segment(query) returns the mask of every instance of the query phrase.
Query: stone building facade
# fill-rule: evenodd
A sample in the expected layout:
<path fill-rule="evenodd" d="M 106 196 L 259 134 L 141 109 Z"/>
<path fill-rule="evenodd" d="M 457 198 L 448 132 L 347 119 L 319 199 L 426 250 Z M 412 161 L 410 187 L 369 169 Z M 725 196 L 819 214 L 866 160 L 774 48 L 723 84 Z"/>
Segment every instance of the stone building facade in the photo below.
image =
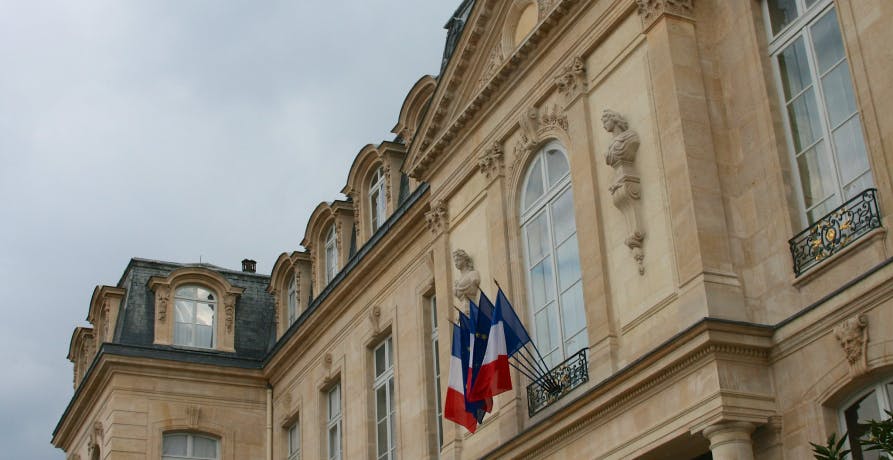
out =
<path fill-rule="evenodd" d="M 53 434 L 53 443 L 73 459 L 341 459 L 375 458 L 810 459 L 809 443 L 848 430 L 853 449 L 863 421 L 893 407 L 893 261 L 889 253 L 893 192 L 888 161 L 893 151 L 893 93 L 892 2 L 881 0 L 465 0 L 450 21 L 441 74 L 419 78 L 401 108 L 392 140 L 362 147 L 348 174 L 342 197 L 316 207 L 304 233 L 301 250 L 281 254 L 270 276 L 213 268 L 133 259 L 118 285 L 98 287 L 88 310 L 91 327 L 75 329 L 70 349 L 76 392 Z M 449 324 L 478 288 L 493 295 L 497 281 L 513 301 L 550 366 L 575 378 L 559 397 L 543 397 L 535 382 L 515 373 L 515 390 L 496 397 L 493 411 L 474 435 L 440 417 L 449 363 Z"/>

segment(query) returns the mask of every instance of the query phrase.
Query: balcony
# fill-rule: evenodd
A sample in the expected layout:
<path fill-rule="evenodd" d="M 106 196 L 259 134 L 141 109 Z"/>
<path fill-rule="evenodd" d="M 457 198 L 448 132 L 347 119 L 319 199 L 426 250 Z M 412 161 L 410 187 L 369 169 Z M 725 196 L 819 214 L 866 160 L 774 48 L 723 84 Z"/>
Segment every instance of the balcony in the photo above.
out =
<path fill-rule="evenodd" d="M 873 230 L 881 227 L 881 221 L 876 197 L 877 189 L 867 189 L 859 195 L 853 198 L 820 219 L 811 226 L 798 234 L 789 241 L 793 262 L 794 273 L 798 277 L 810 269 L 859 239 Z"/>
<path fill-rule="evenodd" d="M 532 382 L 527 388 L 528 410 L 531 417 L 589 380 L 587 358 L 587 349 L 584 348 L 552 369 L 545 375 Z"/>

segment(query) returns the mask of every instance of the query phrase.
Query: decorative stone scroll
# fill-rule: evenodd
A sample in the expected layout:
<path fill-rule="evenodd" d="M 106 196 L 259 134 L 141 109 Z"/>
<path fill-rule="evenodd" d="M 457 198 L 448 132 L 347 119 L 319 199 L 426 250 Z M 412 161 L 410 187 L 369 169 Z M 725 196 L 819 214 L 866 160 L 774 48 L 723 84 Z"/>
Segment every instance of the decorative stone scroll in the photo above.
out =
<path fill-rule="evenodd" d="M 638 8 L 638 13 L 642 20 L 643 26 L 647 27 L 659 18 L 665 14 L 669 14 L 682 17 L 689 18 L 693 17 L 693 0 L 636 0 Z"/>
<path fill-rule="evenodd" d="M 503 174 L 504 166 L 504 154 L 502 145 L 500 142 L 494 141 L 492 145 L 481 153 L 478 159 L 479 170 L 489 180 L 490 180 Z"/>
<path fill-rule="evenodd" d="M 567 132 L 568 128 L 568 120 L 566 115 L 562 109 L 555 104 L 552 107 L 541 110 L 534 107 L 529 108 L 521 118 L 519 122 L 520 130 L 520 139 L 515 148 L 515 162 L 519 161 L 524 156 L 538 147 L 550 132 L 559 131 Z"/>
<path fill-rule="evenodd" d="M 474 267 L 473 261 L 466 251 L 462 249 L 457 249 L 452 254 L 455 267 L 459 270 L 460 274 L 454 282 L 454 287 L 453 291 L 454 295 L 460 302 L 464 302 L 468 300 L 476 300 L 480 291 L 480 274 Z"/>
<path fill-rule="evenodd" d="M 429 211 L 425 213 L 425 217 L 427 225 L 430 231 L 436 235 L 444 231 L 448 228 L 448 209 L 446 203 L 442 200 L 436 200 L 431 203 Z"/>
<path fill-rule="evenodd" d="M 643 276 L 645 272 L 644 261 L 644 241 L 646 235 L 640 224 L 639 212 L 641 195 L 640 178 L 634 166 L 635 159 L 640 145 L 640 140 L 637 132 L 629 129 L 627 120 L 618 113 L 609 109 L 605 109 L 601 118 L 605 130 L 613 134 L 613 138 L 605 158 L 607 165 L 611 166 L 615 172 L 614 182 L 609 188 L 615 206 L 624 214 L 627 223 L 628 235 L 624 242 L 632 252 L 633 257 L 637 264 L 639 274 Z"/>
<path fill-rule="evenodd" d="M 834 328 L 833 331 L 840 345 L 844 350 L 850 369 L 851 375 L 855 377 L 864 374 L 868 371 L 867 358 L 867 347 L 869 339 L 868 334 L 868 318 L 864 315 L 858 315 L 858 316 L 847 319 Z"/>
<path fill-rule="evenodd" d="M 587 90 L 587 84 L 585 64 L 582 58 L 578 56 L 572 59 L 570 63 L 562 68 L 555 80 L 555 84 L 559 93 L 563 95 L 567 105 Z"/>

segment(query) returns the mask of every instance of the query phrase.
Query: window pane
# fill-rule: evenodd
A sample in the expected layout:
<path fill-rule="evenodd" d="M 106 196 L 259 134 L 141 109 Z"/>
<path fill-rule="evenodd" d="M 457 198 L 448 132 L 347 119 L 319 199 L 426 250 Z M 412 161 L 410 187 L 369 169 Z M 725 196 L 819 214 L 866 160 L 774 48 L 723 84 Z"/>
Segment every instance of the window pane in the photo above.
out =
<path fill-rule="evenodd" d="M 193 319 L 193 303 L 188 301 L 176 299 L 175 302 L 175 322 L 182 323 L 192 323 Z"/>
<path fill-rule="evenodd" d="M 340 405 L 340 385 L 333 388 L 329 394 L 328 403 L 329 401 L 329 419 L 332 420 L 338 416 L 341 412 Z"/>
<path fill-rule="evenodd" d="M 554 297 L 552 266 L 551 257 L 547 257 L 530 271 L 530 285 L 532 306 L 536 309 L 551 301 Z"/>
<path fill-rule="evenodd" d="M 193 455 L 198 458 L 202 458 L 215 459 L 217 456 L 217 440 L 196 436 L 193 440 Z"/>
<path fill-rule="evenodd" d="M 340 443 L 338 430 L 338 426 L 336 425 L 328 429 L 328 450 L 330 459 L 334 458 L 338 458 L 339 454 Z"/>
<path fill-rule="evenodd" d="M 802 36 L 783 51 L 778 56 L 779 67 L 782 79 L 782 85 L 784 92 L 786 101 L 788 101 L 806 87 L 812 83 L 806 51 Z"/>
<path fill-rule="evenodd" d="M 192 329 L 194 325 L 190 323 L 175 323 L 174 328 L 174 345 L 192 345 Z"/>
<path fill-rule="evenodd" d="M 197 297 L 195 297 L 199 300 L 208 300 L 213 301 L 214 297 L 212 293 L 208 290 L 203 288 L 197 287 L 196 289 L 197 293 Z"/>
<path fill-rule="evenodd" d="M 823 217 L 829 213 L 833 209 L 837 207 L 838 201 L 832 197 L 831 197 L 807 212 L 807 215 L 809 222 L 815 222 Z"/>
<path fill-rule="evenodd" d="M 572 190 L 568 189 L 557 198 L 551 206 L 552 210 L 553 225 L 556 243 L 559 244 L 576 231 L 573 204 L 573 197 Z"/>
<path fill-rule="evenodd" d="M 840 33 L 835 9 L 831 9 L 825 16 L 820 19 L 811 27 L 812 31 L 813 45 L 815 52 L 819 73 L 822 74 L 845 56 L 844 48 Z"/>
<path fill-rule="evenodd" d="M 213 324 L 214 312 L 213 305 L 203 303 L 199 303 L 195 305 L 197 309 L 196 314 L 196 323 L 200 325 L 209 326 Z"/>
<path fill-rule="evenodd" d="M 577 240 L 576 235 L 562 244 L 558 249 L 556 253 L 559 273 L 559 281 L 560 291 L 563 291 L 581 278 Z"/>
<path fill-rule="evenodd" d="M 583 303 L 582 284 L 578 282 L 576 285 L 561 296 L 561 303 L 564 337 L 569 337 L 575 335 L 586 327 L 584 307 Z"/>
<path fill-rule="evenodd" d="M 376 420 L 379 421 L 387 417 L 389 410 L 388 411 L 387 394 L 387 390 L 386 386 L 382 386 L 377 388 L 375 392 L 376 396 Z"/>
<path fill-rule="evenodd" d="M 829 117 L 832 129 L 836 127 L 856 112 L 856 106 L 847 61 L 842 61 L 836 67 L 822 78 L 822 86 Z"/>
<path fill-rule="evenodd" d="M 855 116 L 848 121 L 834 132 L 834 141 L 837 152 L 842 182 L 846 185 L 869 170 L 869 165 L 867 155 L 861 130 L 861 125 L 859 117 Z"/>
<path fill-rule="evenodd" d="M 834 185 L 833 169 L 829 162 L 824 142 L 819 142 L 816 146 L 801 154 L 797 159 L 805 205 L 808 208 L 822 201 L 833 193 Z"/>
<path fill-rule="evenodd" d="M 808 147 L 821 137 L 821 128 L 819 114 L 813 88 L 810 88 L 793 101 L 788 108 L 788 112 L 792 131 L 792 135 L 797 153 Z"/>
<path fill-rule="evenodd" d="M 768 0 L 768 8 L 773 34 L 776 34 L 797 17 L 797 13 L 795 0 Z"/>
<path fill-rule="evenodd" d="M 213 347 L 213 328 L 210 326 L 196 325 L 194 330 L 195 332 L 195 343 L 192 345 L 199 347 L 204 347 L 209 348 Z"/>
<path fill-rule="evenodd" d="M 289 454 L 296 452 L 299 448 L 300 441 L 299 438 L 299 428 L 297 424 L 292 426 L 289 430 Z"/>
<path fill-rule="evenodd" d="M 389 401 L 389 411 L 393 414 L 395 410 L 395 399 L 394 384 L 394 380 L 392 376 L 388 381 Z"/>
<path fill-rule="evenodd" d="M 588 339 L 586 331 L 584 330 L 573 336 L 565 342 L 565 356 L 569 357 L 574 354 L 587 347 L 588 347 Z"/>
<path fill-rule="evenodd" d="M 549 186 L 552 187 L 562 179 L 569 173 L 569 168 L 567 160 L 563 152 L 557 149 L 550 149 L 545 153 L 549 182 Z"/>
<path fill-rule="evenodd" d="M 386 371 L 386 367 L 386 359 L 385 361 L 386 348 L 383 344 L 376 349 L 374 354 L 375 368 L 375 376 L 377 377 Z"/>
<path fill-rule="evenodd" d="M 876 392 L 872 392 L 845 410 L 844 415 L 850 447 L 854 454 L 860 454 L 859 439 L 864 439 L 866 433 L 868 429 L 867 425 L 861 422 L 880 419 L 880 409 L 878 405 Z M 866 459 L 875 459 L 879 457 L 873 452 L 861 452 L 861 458 Z M 855 459 L 860 456 L 854 455 Z"/>
<path fill-rule="evenodd" d="M 179 455 L 183 456 L 187 455 L 187 435 L 183 434 L 168 434 L 163 436 L 163 455 Z"/>
<path fill-rule="evenodd" d="M 377 451 L 379 458 L 386 456 L 388 448 L 388 425 L 387 420 L 377 422 Z"/>
<path fill-rule="evenodd" d="M 176 294 L 177 297 L 184 297 L 192 299 L 196 298 L 196 286 L 184 286 L 186 287 L 181 287 L 177 289 Z"/>
<path fill-rule="evenodd" d="M 541 161 L 538 157 L 528 172 L 528 180 L 524 191 L 523 210 L 528 209 L 544 192 Z"/>
<path fill-rule="evenodd" d="M 550 245 L 548 233 L 548 216 L 543 211 L 525 226 L 528 249 L 528 264 L 534 263 L 538 262 L 541 258 L 550 252 L 549 247 Z"/>
<path fill-rule="evenodd" d="M 535 315 L 535 320 L 537 344 L 544 352 L 548 353 L 558 348 L 560 342 L 557 307 L 554 302 Z"/>
<path fill-rule="evenodd" d="M 874 187 L 873 178 L 870 170 L 849 184 L 844 188 L 845 198 L 846 201 L 858 195 L 867 189 Z"/>

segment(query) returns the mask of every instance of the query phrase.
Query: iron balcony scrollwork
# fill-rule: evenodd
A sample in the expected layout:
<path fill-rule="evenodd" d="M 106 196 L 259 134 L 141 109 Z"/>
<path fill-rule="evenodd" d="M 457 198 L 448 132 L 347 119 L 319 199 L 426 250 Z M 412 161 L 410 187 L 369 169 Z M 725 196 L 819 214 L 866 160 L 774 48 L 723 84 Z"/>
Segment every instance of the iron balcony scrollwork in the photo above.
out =
<path fill-rule="evenodd" d="M 873 230 L 882 226 L 876 197 L 877 189 L 867 189 L 859 195 L 851 199 L 838 208 L 832 211 L 820 219 L 811 226 L 798 234 L 789 241 L 790 248 L 792 255 L 795 275 L 799 276 L 808 270 Z"/>
<path fill-rule="evenodd" d="M 528 408 L 530 417 L 589 380 L 587 358 L 587 349 L 582 349 L 552 369 L 546 374 L 527 386 Z"/>

